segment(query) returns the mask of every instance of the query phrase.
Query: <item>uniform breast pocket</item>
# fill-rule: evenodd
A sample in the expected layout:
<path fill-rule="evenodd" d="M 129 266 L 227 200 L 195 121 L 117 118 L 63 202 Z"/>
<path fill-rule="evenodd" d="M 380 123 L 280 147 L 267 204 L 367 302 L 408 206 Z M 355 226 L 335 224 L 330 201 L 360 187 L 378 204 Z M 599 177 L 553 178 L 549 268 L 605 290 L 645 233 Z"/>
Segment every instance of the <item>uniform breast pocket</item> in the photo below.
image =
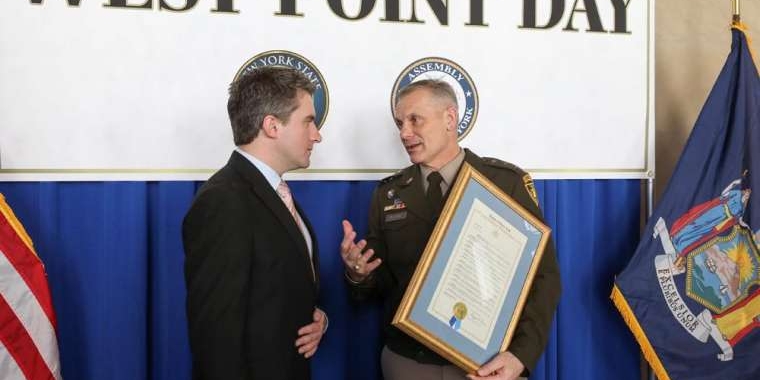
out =
<path fill-rule="evenodd" d="M 391 212 L 384 214 L 384 221 L 383 228 L 387 230 L 396 230 L 401 228 L 406 225 L 408 214 L 407 210 L 401 210 L 399 211 Z"/>
<path fill-rule="evenodd" d="M 415 265 L 423 249 L 427 239 L 423 226 L 426 225 L 423 221 L 404 210 L 393 213 L 389 213 L 384 216 L 384 222 L 382 226 L 385 241 L 388 252 L 387 252 L 389 263 L 397 269 Z"/>

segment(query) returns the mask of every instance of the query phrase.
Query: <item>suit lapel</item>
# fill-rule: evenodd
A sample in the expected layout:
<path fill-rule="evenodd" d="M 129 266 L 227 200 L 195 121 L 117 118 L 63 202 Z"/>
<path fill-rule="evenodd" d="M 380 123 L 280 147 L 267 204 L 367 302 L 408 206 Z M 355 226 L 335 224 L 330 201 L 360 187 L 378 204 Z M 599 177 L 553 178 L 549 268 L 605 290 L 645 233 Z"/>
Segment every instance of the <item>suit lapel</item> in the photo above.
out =
<path fill-rule="evenodd" d="M 313 267 L 313 278 L 315 282 L 317 290 L 318 292 L 319 286 L 319 261 L 318 248 L 316 236 L 312 225 L 304 212 L 301 208 L 297 201 L 294 200 L 294 204 L 296 209 L 305 225 L 308 231 L 311 238 L 312 252 L 310 260 Z M 306 253 L 308 259 L 308 249 Z"/>
<path fill-rule="evenodd" d="M 268 208 L 287 232 L 298 247 L 298 254 L 307 259 L 304 263 L 308 263 L 308 249 L 303 234 L 298 227 L 293 217 L 283 202 L 260 171 L 250 162 L 244 157 L 237 152 L 233 152 L 229 162 L 233 169 L 241 175 L 251 186 L 252 191 L 261 199 L 263 204 Z M 305 220 L 304 215 L 296 205 L 297 209 L 303 220 Z M 311 265 L 308 270 L 311 274 Z"/>

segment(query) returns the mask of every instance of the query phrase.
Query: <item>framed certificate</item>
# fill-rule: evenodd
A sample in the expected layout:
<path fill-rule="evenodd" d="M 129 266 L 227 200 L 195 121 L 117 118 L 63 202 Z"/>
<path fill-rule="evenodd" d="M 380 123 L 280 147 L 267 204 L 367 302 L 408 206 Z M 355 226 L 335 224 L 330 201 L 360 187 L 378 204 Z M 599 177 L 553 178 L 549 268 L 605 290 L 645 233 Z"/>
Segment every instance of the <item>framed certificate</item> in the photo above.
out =
<path fill-rule="evenodd" d="M 458 177 L 392 322 L 397 327 L 458 366 L 471 373 L 508 347 L 550 234 L 550 229 L 471 166 L 465 162 Z"/>

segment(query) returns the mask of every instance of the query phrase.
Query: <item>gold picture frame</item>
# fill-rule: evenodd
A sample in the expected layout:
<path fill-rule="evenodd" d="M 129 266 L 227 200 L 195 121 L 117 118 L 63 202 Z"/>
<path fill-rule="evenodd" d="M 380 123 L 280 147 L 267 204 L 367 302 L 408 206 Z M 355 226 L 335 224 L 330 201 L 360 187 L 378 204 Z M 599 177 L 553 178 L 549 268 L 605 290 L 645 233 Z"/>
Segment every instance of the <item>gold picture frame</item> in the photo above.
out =
<path fill-rule="evenodd" d="M 393 320 L 392 324 L 469 373 L 473 373 L 498 353 L 506 351 L 515 329 L 551 231 L 541 220 L 519 204 L 469 164 L 464 163 L 457 178 Z"/>

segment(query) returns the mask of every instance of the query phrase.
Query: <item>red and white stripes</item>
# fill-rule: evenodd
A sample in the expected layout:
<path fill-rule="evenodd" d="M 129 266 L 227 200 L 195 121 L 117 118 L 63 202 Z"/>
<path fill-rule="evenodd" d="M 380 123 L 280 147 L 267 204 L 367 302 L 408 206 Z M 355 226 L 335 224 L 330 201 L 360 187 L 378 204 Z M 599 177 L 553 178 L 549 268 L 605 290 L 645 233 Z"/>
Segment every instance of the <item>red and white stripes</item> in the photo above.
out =
<path fill-rule="evenodd" d="M 44 267 L 34 250 L 31 241 L 5 201 L 4 197 L 0 193 L 0 272 L 0 379 L 48 380 L 61 378 L 58 348 L 56 336 L 56 322 Z"/>

